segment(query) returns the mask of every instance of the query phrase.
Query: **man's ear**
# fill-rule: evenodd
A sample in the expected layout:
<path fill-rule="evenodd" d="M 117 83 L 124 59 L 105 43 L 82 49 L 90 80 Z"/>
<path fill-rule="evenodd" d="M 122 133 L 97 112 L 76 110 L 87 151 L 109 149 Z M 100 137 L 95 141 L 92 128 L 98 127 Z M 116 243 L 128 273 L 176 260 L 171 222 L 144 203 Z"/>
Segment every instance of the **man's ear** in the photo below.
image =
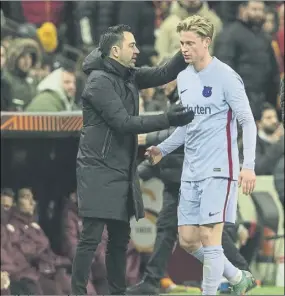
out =
<path fill-rule="evenodd" d="M 113 46 L 111 50 L 113 56 L 117 58 L 118 58 L 119 54 L 119 51 L 117 46 Z"/>
<path fill-rule="evenodd" d="M 210 46 L 212 42 L 212 41 L 208 36 L 206 39 L 206 44 L 209 48 Z"/>

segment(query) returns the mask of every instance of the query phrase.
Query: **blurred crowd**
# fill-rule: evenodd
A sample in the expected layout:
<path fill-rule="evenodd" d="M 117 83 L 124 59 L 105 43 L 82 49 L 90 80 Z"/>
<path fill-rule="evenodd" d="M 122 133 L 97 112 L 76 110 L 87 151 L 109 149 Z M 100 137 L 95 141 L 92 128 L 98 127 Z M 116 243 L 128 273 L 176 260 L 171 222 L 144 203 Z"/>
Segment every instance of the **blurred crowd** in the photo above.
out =
<path fill-rule="evenodd" d="M 76 195 L 73 191 L 64 202 L 63 212 L 61 214 L 62 218 L 55 232 L 60 233 L 60 246 L 55 254 L 51 245 L 50 240 L 39 224 L 37 203 L 30 188 L 22 188 L 15 194 L 11 188 L 6 188 L 1 191 L 1 295 L 50 295 L 67 295 L 71 294 L 71 270 L 72 262 L 76 249 L 82 227 L 82 223 L 77 214 L 77 200 Z M 88 285 L 88 295 L 101 295 L 108 294 L 108 286 L 106 277 L 105 256 L 107 249 L 107 244 L 108 236 L 107 229 L 105 229 L 102 236 L 102 241 L 95 253 L 90 273 L 90 277 Z M 127 255 L 127 282 L 130 286 L 134 284 L 139 280 L 140 270 L 140 256 L 130 241 L 128 246 Z"/>
<path fill-rule="evenodd" d="M 176 1 L 65 1 L 9 1 L 1 3 L 1 111 L 26 111 L 30 112 L 49 111 L 65 111 L 80 110 L 80 97 L 86 78 L 81 69 L 83 59 L 98 43 L 99 36 L 107 27 L 121 23 L 130 25 L 133 30 L 140 52 L 137 66 L 152 66 L 163 62 L 172 56 L 179 48 L 179 38 L 176 27 L 180 20 L 194 14 L 205 16 L 211 20 L 215 28 L 215 33 L 211 48 L 212 54 L 235 69 L 243 79 L 255 118 L 260 117 L 260 105 L 267 101 L 280 111 L 280 100 L 278 96 L 280 77 L 284 77 L 284 3 L 275 1 L 266 2 L 258 1 L 238 2 L 186 0 Z M 141 95 L 141 112 L 164 111 L 168 106 L 163 87 L 155 89 L 142 90 Z"/>
<path fill-rule="evenodd" d="M 80 97 L 86 78 L 81 69 L 83 59 L 98 43 L 99 36 L 107 27 L 121 23 L 131 25 L 141 53 L 137 62 L 137 66 L 153 66 L 166 62 L 179 48 L 179 37 L 175 29 L 180 20 L 194 14 L 202 15 L 210 19 L 215 27 L 215 35 L 211 48 L 212 54 L 232 67 L 242 77 L 258 129 L 256 159 L 256 175 L 274 175 L 275 186 L 284 207 L 284 129 L 280 122 L 280 98 L 279 91 L 280 79 L 284 79 L 284 3 L 275 1 L 266 2 L 258 1 L 231 2 L 222 1 L 179 0 L 175 1 L 7 1 L 1 2 L 1 111 L 28 112 L 47 112 L 72 111 L 81 109 Z M 23 187 L 16 195 L 10 188 L 1 191 L 1 290 L 8 288 L 12 294 L 44 294 L 48 295 L 70 294 L 70 278 L 71 264 L 81 229 L 81 222 L 77 214 L 76 196 L 73 192 L 65 201 L 63 220 L 59 227 L 61 235 L 62 245 L 55 253 L 47 237 L 48 229 L 43 231 L 38 220 L 37 205 L 31 190 Z M 140 113 L 164 111 L 179 99 L 175 81 L 161 87 L 142 90 L 140 94 Z M 100 246 L 94 255 L 90 276 L 89 293 L 106 294 L 107 285 L 106 281 L 105 258 L 107 235 L 105 230 Z M 127 276 L 129 285 L 136 283 L 140 275 L 140 256 L 130 241 L 128 252 L 128 267 Z M 148 145 L 148 135 L 139 135 L 139 144 Z M 240 152 L 242 147 L 240 136 Z"/>

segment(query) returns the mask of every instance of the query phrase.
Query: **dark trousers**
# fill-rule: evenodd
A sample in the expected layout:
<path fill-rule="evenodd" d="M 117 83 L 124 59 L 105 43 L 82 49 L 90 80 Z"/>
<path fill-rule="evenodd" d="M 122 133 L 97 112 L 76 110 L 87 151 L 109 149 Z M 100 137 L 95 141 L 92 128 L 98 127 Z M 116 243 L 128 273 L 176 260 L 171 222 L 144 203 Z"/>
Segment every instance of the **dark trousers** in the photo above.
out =
<path fill-rule="evenodd" d="M 246 260 L 241 254 L 235 245 L 236 240 L 233 237 L 229 232 L 227 227 L 225 227 L 223 232 L 222 239 L 222 243 L 225 255 L 232 264 L 241 270 L 244 270 L 249 271 L 249 266 Z"/>
<path fill-rule="evenodd" d="M 83 218 L 83 228 L 73 263 L 72 272 L 72 294 L 79 295 L 87 295 L 87 286 L 91 264 L 98 245 L 101 241 L 102 234 L 104 229 L 104 226 L 107 225 L 108 235 L 108 241 L 106 253 L 106 265 L 109 289 L 109 294 L 121 295 L 125 293 L 126 287 L 126 253 L 130 235 L 130 225 L 126 222 L 114 220 L 106 220 L 94 218 Z"/>
<path fill-rule="evenodd" d="M 240 252 L 243 256 L 249 265 L 250 265 L 257 255 L 258 253 L 261 242 L 262 236 L 262 229 L 260 225 L 256 225 L 255 234 L 250 237 L 245 245 L 241 247 Z M 250 225 L 249 223 L 245 223 L 244 226 L 248 229 L 250 229 Z"/>
<path fill-rule="evenodd" d="M 159 284 L 159 280 L 164 277 L 168 262 L 177 239 L 177 227 L 178 223 L 177 218 L 178 196 L 180 184 L 176 183 L 165 184 L 163 195 L 163 203 L 162 208 L 158 216 L 157 225 L 157 234 L 152 255 L 151 256 L 146 267 L 145 274 L 146 279 L 151 280 L 155 284 Z"/>
<path fill-rule="evenodd" d="M 159 285 L 159 280 L 165 276 L 167 265 L 177 238 L 177 227 L 178 229 L 177 217 L 178 197 L 180 184 L 174 183 L 167 183 L 163 193 L 163 205 L 158 217 L 157 224 L 157 234 L 153 252 L 147 264 L 144 276 L 146 280 L 156 285 Z M 239 252 L 230 236 L 224 231 L 222 239 L 222 243 L 225 254 L 230 262 L 240 269 L 248 270 L 248 265 L 246 261 Z"/>

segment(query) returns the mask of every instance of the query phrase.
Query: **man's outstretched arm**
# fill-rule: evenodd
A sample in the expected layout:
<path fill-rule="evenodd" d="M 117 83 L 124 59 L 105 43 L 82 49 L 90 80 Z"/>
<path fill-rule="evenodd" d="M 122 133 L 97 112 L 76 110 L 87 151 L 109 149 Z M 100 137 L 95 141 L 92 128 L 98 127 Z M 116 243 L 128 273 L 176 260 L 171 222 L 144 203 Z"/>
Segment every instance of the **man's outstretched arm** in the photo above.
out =
<path fill-rule="evenodd" d="M 155 87 L 166 84 L 176 79 L 179 73 L 185 69 L 187 65 L 180 50 L 167 62 L 164 65 L 155 67 L 142 67 L 137 69 L 135 76 L 135 80 L 137 84 L 139 89 L 145 89 Z"/>
<path fill-rule="evenodd" d="M 193 115 L 190 111 L 185 111 L 182 106 L 175 106 L 165 114 L 140 116 L 133 116 L 129 115 L 123 104 L 121 99 L 114 89 L 114 87 L 108 77 L 101 75 L 92 75 L 94 76 L 89 78 L 88 88 L 83 92 L 83 98 L 90 103 L 98 115 L 102 117 L 106 123 L 110 126 L 110 128 L 120 133 L 128 133 L 137 134 L 146 133 L 158 130 L 162 130 L 170 127 L 171 126 L 182 126 L 189 123 L 193 119 Z"/>

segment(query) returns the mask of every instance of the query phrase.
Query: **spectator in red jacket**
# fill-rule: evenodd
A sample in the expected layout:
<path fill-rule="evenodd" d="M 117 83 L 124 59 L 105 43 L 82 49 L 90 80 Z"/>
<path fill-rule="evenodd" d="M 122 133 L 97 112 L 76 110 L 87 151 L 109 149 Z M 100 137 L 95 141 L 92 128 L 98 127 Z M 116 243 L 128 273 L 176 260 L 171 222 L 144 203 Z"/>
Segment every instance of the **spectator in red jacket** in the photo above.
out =
<path fill-rule="evenodd" d="M 21 242 L 20 247 L 27 260 L 36 267 L 40 277 L 40 283 L 45 294 L 53 295 L 70 294 L 71 292 L 70 278 L 66 273 L 66 268 L 71 268 L 71 262 L 67 258 L 56 255 L 52 250 L 48 239 L 42 229 L 35 221 L 34 214 L 36 203 L 32 198 L 32 194 L 29 193 L 30 189 L 24 188 L 19 191 L 17 203 L 11 215 L 10 222 L 12 225 L 20 231 L 20 236 Z"/>
<path fill-rule="evenodd" d="M 5 287 L 6 291 L 2 291 L 1 287 L 1 295 L 7 295 L 7 293 L 25 295 L 31 294 L 34 295 L 42 295 L 42 290 L 39 281 L 39 275 L 36 269 L 26 260 L 25 256 L 21 250 L 21 237 L 19 229 L 15 228 L 12 224 L 9 223 L 9 211 L 5 210 L 1 206 L 1 274 L 5 275 L 4 278 L 10 282 L 10 285 Z M 2 276 L 1 279 L 2 282 Z M 9 291 L 7 289 L 8 287 Z"/>

